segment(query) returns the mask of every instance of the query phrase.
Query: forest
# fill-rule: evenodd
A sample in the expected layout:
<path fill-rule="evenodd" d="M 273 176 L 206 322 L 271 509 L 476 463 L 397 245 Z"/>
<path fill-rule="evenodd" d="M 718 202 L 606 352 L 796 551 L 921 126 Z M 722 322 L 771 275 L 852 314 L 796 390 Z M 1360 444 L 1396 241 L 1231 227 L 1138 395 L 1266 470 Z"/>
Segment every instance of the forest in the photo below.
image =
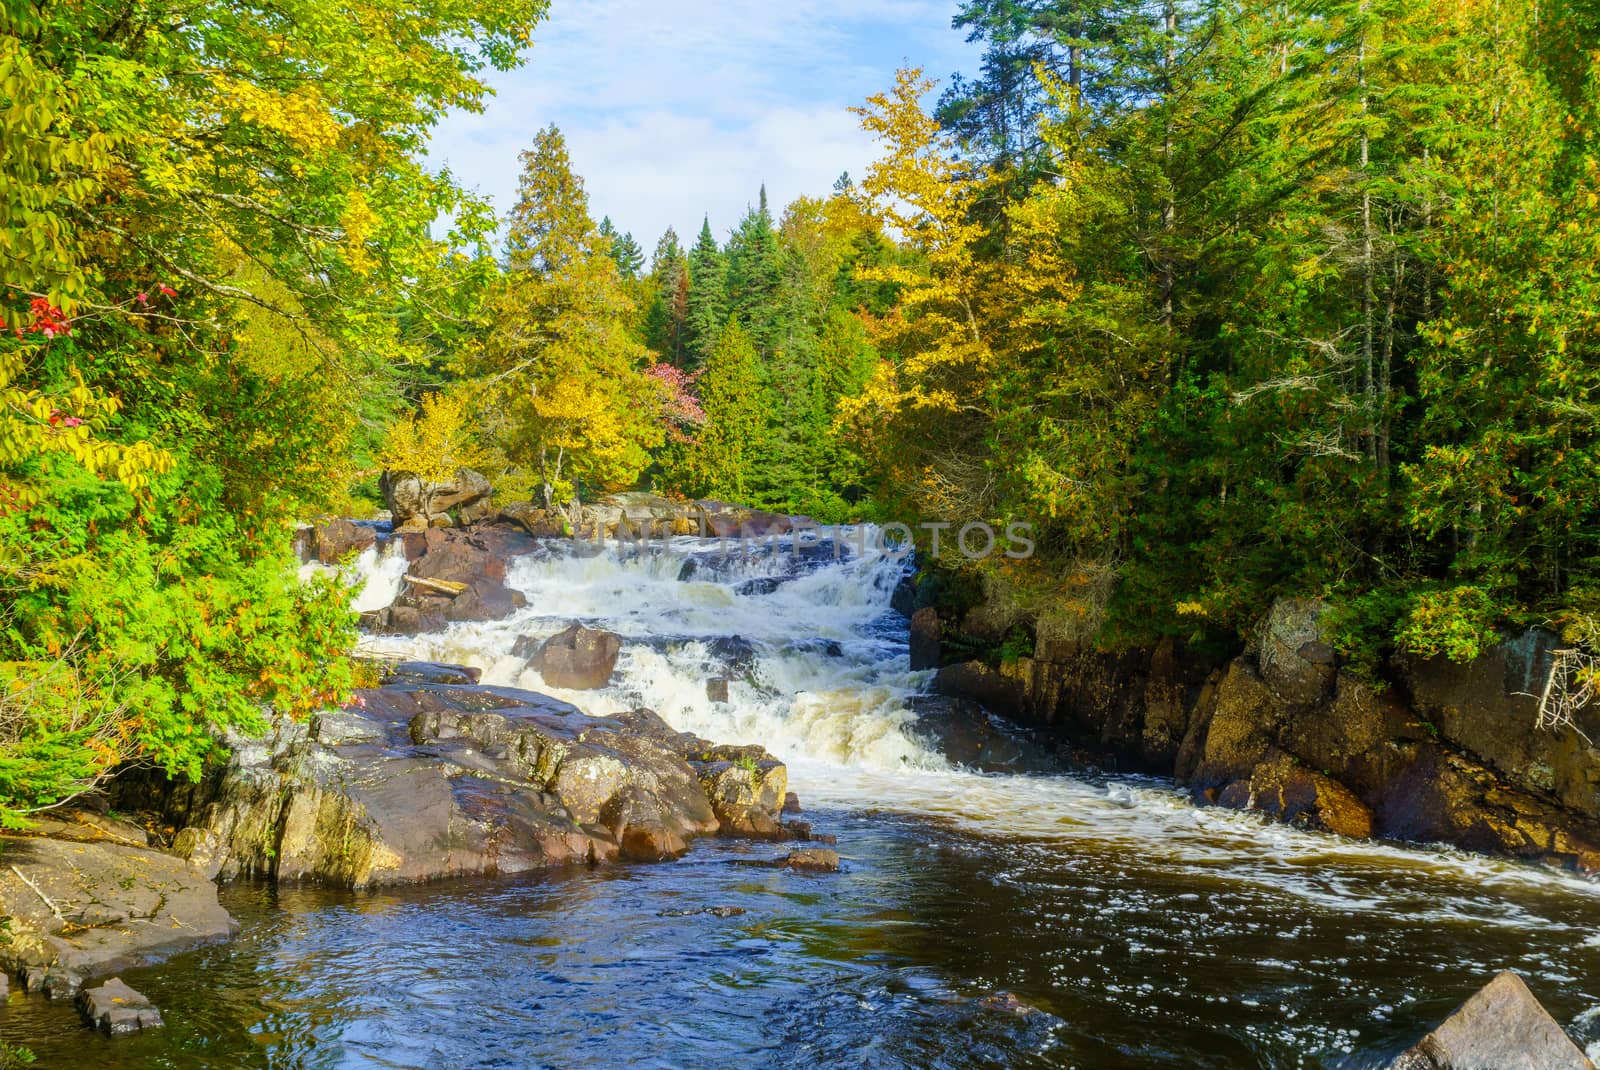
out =
<path fill-rule="evenodd" d="M 354 619 L 337 584 L 297 579 L 289 538 L 296 521 L 373 511 L 384 468 L 439 478 L 463 464 L 488 474 L 500 498 L 560 510 L 622 487 L 724 500 L 832 520 L 1032 522 L 1038 554 L 950 567 L 1056 629 L 1114 649 L 1161 640 L 1236 645 L 1277 596 L 1311 594 L 1331 604 L 1341 653 L 1359 666 L 1395 650 L 1469 660 L 1506 627 L 1544 624 L 1600 654 L 1600 109 L 1595 76 L 1600 17 L 1577 0 L 1289 0 L 966 0 L 954 21 L 983 51 L 978 73 L 944 81 L 910 68 L 857 110 L 881 152 L 869 169 L 779 209 L 759 190 L 731 233 L 661 234 L 650 252 L 592 207 L 557 127 L 539 129 L 523 154 L 517 201 L 502 216 L 424 158 L 427 133 L 448 111 L 483 107 L 486 73 L 521 64 L 546 0 L 355 0 L 334 20 L 320 2 L 28 0 L 0 11 L 0 820 L 18 824 L 133 762 L 196 776 L 225 728 L 260 728 L 267 709 L 298 715 L 341 700 L 351 686 Z"/>

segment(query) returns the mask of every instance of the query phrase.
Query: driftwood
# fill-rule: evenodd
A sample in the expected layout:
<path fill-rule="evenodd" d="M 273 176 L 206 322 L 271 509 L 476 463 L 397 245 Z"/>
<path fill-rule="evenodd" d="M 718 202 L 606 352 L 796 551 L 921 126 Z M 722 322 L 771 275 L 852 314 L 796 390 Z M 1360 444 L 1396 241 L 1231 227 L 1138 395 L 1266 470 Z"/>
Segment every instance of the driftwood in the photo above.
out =
<path fill-rule="evenodd" d="M 454 597 L 467 589 L 468 584 L 452 581 L 430 579 L 409 575 L 404 576 L 404 581 L 421 588 Z"/>

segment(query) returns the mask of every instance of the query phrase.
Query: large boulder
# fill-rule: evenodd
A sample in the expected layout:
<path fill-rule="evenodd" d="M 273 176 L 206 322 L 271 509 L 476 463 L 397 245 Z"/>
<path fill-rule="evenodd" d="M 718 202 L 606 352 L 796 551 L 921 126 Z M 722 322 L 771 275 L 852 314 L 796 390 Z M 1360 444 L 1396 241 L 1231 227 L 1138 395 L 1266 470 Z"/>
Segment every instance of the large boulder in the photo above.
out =
<path fill-rule="evenodd" d="M 1332 685 L 1336 669 L 1335 653 L 1324 629 L 1326 604 L 1316 599 L 1281 598 L 1276 600 L 1257 630 L 1254 645 L 1261 679 L 1278 698 L 1292 704 L 1311 704 L 1325 697 Z"/>
<path fill-rule="evenodd" d="M 302 528 L 296 534 L 296 547 L 301 560 L 305 562 L 315 561 L 325 565 L 335 565 L 351 554 L 358 554 L 376 544 L 378 530 L 371 525 L 341 518 L 329 518 Z"/>
<path fill-rule="evenodd" d="M 1390 1064 L 1389 1070 L 1595 1070 L 1592 1062 L 1563 1031 L 1516 974 L 1505 970 L 1458 1008 L 1440 1026 Z"/>
<path fill-rule="evenodd" d="M 0 871 L 0 916 L 10 917 L 9 940 L 0 941 L 0 967 L 21 974 L 28 991 L 45 991 L 57 998 L 73 995 L 85 980 L 141 965 L 196 945 L 228 939 L 238 928 L 218 902 L 217 890 L 205 874 L 182 859 L 151 848 L 104 841 L 90 842 L 40 837 L 0 836 L 0 855 L 7 863 Z"/>
<path fill-rule="evenodd" d="M 488 518 L 494 512 L 489 503 L 492 488 L 486 477 L 470 468 L 457 468 L 454 478 L 443 482 L 428 481 L 412 473 L 385 471 L 380 477 L 380 487 L 397 530 L 418 530 L 452 523 L 451 512 L 464 525 Z"/>
<path fill-rule="evenodd" d="M 621 638 L 614 633 L 586 628 L 580 624 L 574 623 L 544 642 L 529 660 L 529 666 L 539 672 L 548 686 L 576 690 L 600 689 L 608 684 L 614 671 L 621 645 Z"/>
<path fill-rule="evenodd" d="M 392 606 L 363 615 L 362 625 L 366 630 L 391 634 L 417 634 L 443 630 L 449 622 L 501 620 L 527 604 L 524 595 L 506 585 L 508 567 L 515 557 L 539 550 L 539 544 L 523 530 L 506 524 L 481 524 L 470 530 L 432 528 L 400 535 L 408 561 L 408 579 Z"/>
<path fill-rule="evenodd" d="M 264 740 L 231 740 L 232 758 L 224 773 L 198 788 L 175 788 L 167 803 L 169 819 L 197 830 L 187 840 L 212 845 L 220 877 L 259 876 L 279 881 L 313 880 L 346 887 L 365 887 L 471 874 L 503 874 L 624 858 L 657 859 L 679 854 L 693 837 L 717 832 L 761 834 L 768 823 L 776 827 L 785 787 L 782 765 L 761 751 L 747 762 L 762 775 L 742 797 L 720 782 L 708 785 L 702 760 L 710 744 L 674 732 L 648 709 L 613 717 L 591 717 L 549 696 L 514 689 L 436 682 L 440 666 L 400 667 L 392 684 L 357 692 L 356 703 L 300 723 L 279 721 Z"/>

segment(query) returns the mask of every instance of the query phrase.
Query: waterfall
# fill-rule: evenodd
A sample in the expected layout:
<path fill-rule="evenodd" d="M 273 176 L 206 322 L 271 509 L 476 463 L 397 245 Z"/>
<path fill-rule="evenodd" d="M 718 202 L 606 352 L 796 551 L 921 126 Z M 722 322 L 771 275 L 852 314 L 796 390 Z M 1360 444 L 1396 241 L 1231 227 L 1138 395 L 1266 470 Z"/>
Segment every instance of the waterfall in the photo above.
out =
<path fill-rule="evenodd" d="M 982 833 L 1036 839 L 1137 856 L 1203 883 L 1262 883 L 1317 902 L 1340 902 L 1343 867 L 1445 870 L 1468 874 L 1482 886 L 1565 883 L 1589 896 L 1597 890 L 1586 881 L 1448 849 L 1419 849 L 1312 833 L 1227 809 L 1195 807 L 1166 780 L 1126 776 L 982 774 L 952 764 L 918 731 L 909 698 L 927 689 L 932 673 L 909 670 L 907 622 L 889 604 L 908 563 L 901 554 L 846 539 L 805 542 L 797 556 L 787 541 L 774 553 L 729 553 L 716 541 L 685 537 L 639 547 L 557 540 L 510 563 L 506 583 L 526 595 L 528 606 L 502 621 L 454 624 L 433 635 L 370 637 L 363 645 L 383 654 L 476 666 L 487 683 L 546 692 L 599 716 L 648 705 L 676 728 L 722 743 L 759 743 L 789 764 L 791 784 L 807 804 L 905 813 Z M 576 621 L 620 634 L 624 642 L 612 682 L 600 691 L 571 691 L 551 687 L 511 649 L 522 636 L 540 640 Z M 393 556 L 362 557 L 371 577 L 360 602 L 369 606 L 393 569 Z M 1472 903 L 1435 903 L 1439 917 L 1480 916 Z M 708 698 L 707 680 L 728 677 L 728 702 Z"/>

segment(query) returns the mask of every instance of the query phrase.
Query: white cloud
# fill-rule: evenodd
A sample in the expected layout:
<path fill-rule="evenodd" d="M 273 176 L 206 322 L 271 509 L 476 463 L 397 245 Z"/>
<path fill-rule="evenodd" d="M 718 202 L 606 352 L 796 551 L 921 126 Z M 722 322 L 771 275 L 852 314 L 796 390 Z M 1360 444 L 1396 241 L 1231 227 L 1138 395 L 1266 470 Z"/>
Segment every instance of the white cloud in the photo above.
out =
<path fill-rule="evenodd" d="M 667 224 L 690 240 L 707 212 L 720 239 L 766 183 L 774 211 L 801 193 L 825 194 L 841 170 L 862 171 L 874 151 L 847 108 L 890 84 L 895 68 L 910 62 L 940 76 L 971 63 L 971 49 L 950 26 L 955 0 L 679 0 L 554 0 L 550 20 L 537 33 L 525 68 L 489 79 L 498 92 L 482 114 L 448 116 L 433 138 L 431 156 L 504 210 L 512 202 L 520 152 L 540 127 L 554 121 L 566 134 L 575 169 L 585 178 L 595 216 L 609 214 L 621 230 L 632 230 L 647 253 Z"/>

